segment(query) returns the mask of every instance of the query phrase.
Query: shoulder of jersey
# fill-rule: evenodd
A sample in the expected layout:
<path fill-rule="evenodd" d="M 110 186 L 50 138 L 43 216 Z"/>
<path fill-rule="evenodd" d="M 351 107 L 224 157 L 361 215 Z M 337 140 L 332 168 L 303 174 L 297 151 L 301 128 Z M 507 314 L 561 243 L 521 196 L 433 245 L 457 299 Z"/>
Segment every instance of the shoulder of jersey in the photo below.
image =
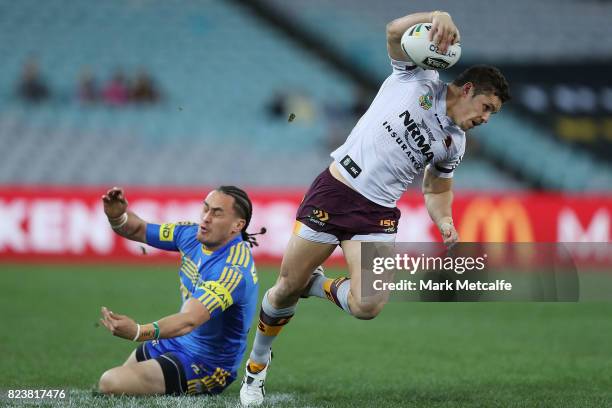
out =
<path fill-rule="evenodd" d="M 246 268 L 251 260 L 252 255 L 249 246 L 246 242 L 242 241 L 235 244 L 230 247 L 228 254 L 225 261 L 226 265 L 241 267 L 245 267 Z"/>
<path fill-rule="evenodd" d="M 194 226 L 198 225 L 197 223 L 188 221 L 182 221 L 175 223 L 175 225 L 180 226 Z"/>
<path fill-rule="evenodd" d="M 461 152 L 465 150 L 466 142 L 467 140 L 465 136 L 465 131 L 461 130 L 461 141 L 458 147 L 457 148 L 459 152 Z"/>
<path fill-rule="evenodd" d="M 432 86 L 437 86 L 440 82 L 441 81 L 438 72 L 434 70 L 422 70 L 422 72 L 418 75 L 417 79 L 423 81 L 427 83 L 431 83 L 435 84 Z"/>
<path fill-rule="evenodd" d="M 466 143 L 466 139 L 465 132 L 462 130 L 459 131 L 461 132 L 457 134 L 453 137 L 452 138 L 453 142 L 451 146 L 452 152 L 462 154 L 465 150 Z"/>

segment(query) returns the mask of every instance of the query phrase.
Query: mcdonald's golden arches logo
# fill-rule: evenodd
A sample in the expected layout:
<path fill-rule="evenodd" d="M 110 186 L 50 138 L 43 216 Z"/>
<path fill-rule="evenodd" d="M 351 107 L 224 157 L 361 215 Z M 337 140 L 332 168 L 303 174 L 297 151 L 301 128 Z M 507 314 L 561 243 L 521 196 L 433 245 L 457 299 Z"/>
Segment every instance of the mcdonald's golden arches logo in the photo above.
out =
<path fill-rule="evenodd" d="M 514 242 L 534 242 L 534 236 L 530 219 L 524 206 L 517 199 L 503 199 L 495 204 L 493 200 L 486 198 L 478 198 L 469 203 L 463 215 L 460 225 L 459 232 L 460 239 L 465 242 L 507 242 L 511 240 Z M 481 235 L 478 234 L 482 231 Z"/>

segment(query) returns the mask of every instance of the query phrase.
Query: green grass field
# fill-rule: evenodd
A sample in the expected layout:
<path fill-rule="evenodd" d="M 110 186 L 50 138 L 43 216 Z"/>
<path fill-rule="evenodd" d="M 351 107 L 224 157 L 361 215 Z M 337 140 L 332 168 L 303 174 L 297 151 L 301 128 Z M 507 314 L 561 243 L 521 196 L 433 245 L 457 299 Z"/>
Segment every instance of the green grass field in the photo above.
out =
<path fill-rule="evenodd" d="M 275 343 L 275 359 L 269 373 L 267 388 L 269 406 L 352 407 L 433 407 L 500 406 L 569 407 L 612 406 L 612 303 L 390 303 L 379 317 L 371 321 L 357 321 L 322 299 L 309 299 L 300 303 L 295 317 Z M 150 321 L 175 312 L 179 305 L 176 269 L 166 266 L 24 266 L 0 265 L 0 406 L 17 406 L 124 407 L 235 407 L 238 403 L 239 379 L 221 396 L 213 398 L 175 397 L 137 398 L 109 398 L 92 395 L 91 391 L 104 370 L 123 362 L 136 344 L 112 336 L 101 327 L 96 327 L 100 306 L 104 305 L 142 321 Z M 6 399 L 8 389 L 59 389 L 66 389 L 67 399 L 57 401 L 21 402 Z M 275 278 L 274 268 L 260 268 L 262 289 L 268 288 Z"/>

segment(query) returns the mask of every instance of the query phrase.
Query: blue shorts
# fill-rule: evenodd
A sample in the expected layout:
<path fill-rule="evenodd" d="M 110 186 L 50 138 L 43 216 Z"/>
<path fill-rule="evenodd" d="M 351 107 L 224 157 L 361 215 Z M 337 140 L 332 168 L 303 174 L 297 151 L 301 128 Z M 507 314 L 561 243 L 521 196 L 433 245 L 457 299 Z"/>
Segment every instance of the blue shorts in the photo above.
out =
<path fill-rule="evenodd" d="M 136 348 L 136 358 L 138 362 L 153 359 L 159 362 L 163 372 L 167 395 L 191 395 L 204 394 L 213 395 L 221 393 L 237 378 L 224 368 L 211 366 L 201 359 L 192 356 L 173 343 L 171 339 L 162 339 L 144 342 Z"/>

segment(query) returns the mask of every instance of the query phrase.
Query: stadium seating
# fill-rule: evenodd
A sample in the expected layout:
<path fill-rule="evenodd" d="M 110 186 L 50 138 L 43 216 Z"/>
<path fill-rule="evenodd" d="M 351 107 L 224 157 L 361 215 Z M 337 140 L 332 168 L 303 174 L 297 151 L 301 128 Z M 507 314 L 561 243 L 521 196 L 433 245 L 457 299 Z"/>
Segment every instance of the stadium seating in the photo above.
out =
<path fill-rule="evenodd" d="M 608 164 L 594 161 L 590 156 L 568 145 L 556 143 L 552 138 L 542 137 L 542 129 L 519 119 L 513 112 L 505 112 L 494 118 L 485 128 L 476 132 L 476 138 L 483 149 L 491 158 L 531 179 L 535 179 L 538 185 L 557 190 L 584 191 L 606 191 L 612 184 L 612 170 Z"/>
<path fill-rule="evenodd" d="M 113 0 L 95 4 L 57 0 L 42 3 L 31 0 L 14 3 L 0 1 L 0 33 L 5 40 L 0 45 L 4 64 L 0 80 L 2 107 L 0 114 L 0 141 L 5 147 L 0 152 L 0 183 L 59 184 L 160 184 L 193 185 L 228 183 L 271 186 L 303 186 L 329 162 L 328 125 L 324 114 L 325 106 L 345 106 L 351 103 L 354 89 L 349 81 L 251 15 L 243 8 L 218 0 L 184 3 L 176 1 L 150 3 Z M 129 73 L 134 72 L 145 66 L 160 86 L 164 97 L 162 104 L 150 107 L 129 106 L 113 108 L 98 105 L 82 106 L 76 101 L 77 81 L 82 70 L 88 68 L 100 82 L 105 82 L 118 67 Z M 38 60 L 43 76 L 49 83 L 53 97 L 50 102 L 34 107 L 15 102 L 13 91 L 23 63 L 33 56 Z M 309 98 L 313 106 L 313 118 L 289 123 L 284 118 L 272 119 L 266 113 L 266 107 L 278 90 L 292 90 Z M 473 156 L 465 164 L 457 179 L 458 186 L 472 189 L 507 186 L 520 188 L 521 184 L 493 169 L 483 171 L 487 164 Z"/>
<path fill-rule="evenodd" d="M 283 89 L 305 90 L 315 106 L 326 103 L 348 103 L 352 95 L 352 86 L 315 59 L 307 57 L 270 29 L 250 17 L 245 11 L 220 1 L 208 1 L 186 4 L 177 2 L 147 3 L 104 2 L 96 5 L 59 0 L 48 3 L 25 1 L 16 6 L 5 1 L 0 21 L 6 59 L 0 82 L 0 88 L 5 90 L 2 117 L 9 125 L 2 126 L 2 141 L 15 139 L 14 126 L 22 126 L 27 133 L 19 138 L 20 149 L 28 156 L 28 147 L 45 146 L 37 155 L 39 164 L 28 169 L 2 172 L 2 182 L 107 182 L 117 177 L 126 182 L 140 183 L 145 164 L 151 183 L 210 183 L 220 178 L 219 169 L 232 163 L 237 172 L 239 167 L 261 168 L 262 159 L 290 155 L 293 163 L 310 160 L 317 169 L 322 167 L 320 156 L 312 153 L 325 138 L 325 127 L 319 117 L 311 122 L 297 121 L 289 127 L 286 120 L 271 121 L 264 110 L 275 91 Z M 165 101 L 159 106 L 146 108 L 124 107 L 113 109 L 100 106 L 82 107 L 74 100 L 79 73 L 86 66 L 104 82 L 118 66 L 127 71 L 134 71 L 145 66 L 161 86 Z M 11 103 L 11 92 L 20 73 L 21 66 L 33 54 L 37 59 L 54 95 L 53 103 L 30 107 Z M 111 168 L 113 173 L 98 173 L 95 168 L 74 175 L 67 169 L 76 168 L 69 160 L 75 157 L 84 157 L 90 165 Z M 62 141 L 62 149 L 71 151 L 60 173 L 46 171 Z M 176 176 L 154 166 L 158 155 L 176 163 Z M 275 173 L 270 181 L 251 171 L 257 184 L 271 182 L 283 174 Z M 129 146 L 132 150 L 128 163 L 120 163 L 123 153 Z M 19 160 L 12 153 L 4 168 Z M 130 167 L 141 168 L 130 173 Z M 288 178 L 285 183 L 297 182 Z"/>
<path fill-rule="evenodd" d="M 460 25 L 462 42 L 469 45 L 464 48 L 461 63 L 529 64 L 559 61 L 568 62 L 567 50 L 572 50 L 571 61 L 606 59 L 612 58 L 612 36 L 606 33 L 609 17 L 612 13 L 612 2 L 582 2 L 547 0 L 535 3 L 528 0 L 520 0 L 511 2 L 497 1 L 484 3 L 478 0 L 455 2 L 448 0 L 413 9 L 402 0 L 388 0 L 382 8 L 379 3 L 365 0 L 313 0 L 306 2 L 286 2 L 282 0 L 262 0 L 264 4 L 274 7 L 302 24 L 365 71 L 382 78 L 389 74 L 388 59 L 385 46 L 385 24 L 395 18 L 433 7 L 449 11 Z M 530 125 L 511 105 L 485 128 L 477 132 L 479 141 L 492 161 L 499 163 L 540 187 L 552 189 L 577 190 L 606 190 L 612 183 L 612 166 L 585 153 L 583 149 L 572 148 L 554 135 L 554 129 Z"/>
<path fill-rule="evenodd" d="M 357 60 L 371 64 L 372 70 L 380 69 L 386 60 L 384 31 L 386 23 L 393 19 L 413 12 L 424 11 L 434 8 L 449 11 L 460 24 L 462 41 L 470 46 L 462 56 L 465 63 L 480 63 L 484 61 L 530 63 L 567 58 L 567 51 L 572 50 L 571 57 L 578 60 L 592 59 L 594 53 L 601 60 L 612 57 L 612 38 L 609 34 L 609 18 L 612 13 L 612 3 L 605 1 L 544 0 L 536 2 L 525 0 L 508 1 L 498 0 L 484 2 L 480 0 L 464 0 L 460 2 L 449 0 L 442 0 L 431 3 L 412 3 L 401 0 L 387 0 L 383 3 L 366 0 L 315 0 L 292 2 L 281 0 L 260 0 L 265 4 L 276 7 L 307 26 L 313 31 L 324 35 Z"/>

